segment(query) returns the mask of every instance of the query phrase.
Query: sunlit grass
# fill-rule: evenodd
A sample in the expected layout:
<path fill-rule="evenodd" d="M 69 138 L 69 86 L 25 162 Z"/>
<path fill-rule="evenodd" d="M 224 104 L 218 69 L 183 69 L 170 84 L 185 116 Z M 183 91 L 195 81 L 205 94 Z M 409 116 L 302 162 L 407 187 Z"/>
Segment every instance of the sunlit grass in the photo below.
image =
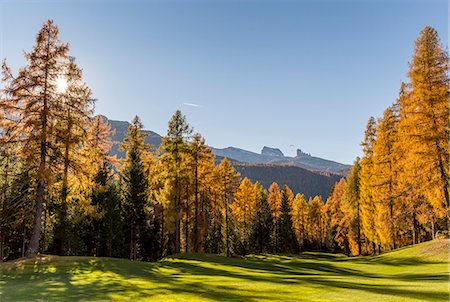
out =
<path fill-rule="evenodd" d="M 31 259 L 7 263 L 0 265 L 2 273 L 0 280 L 0 301 L 109 301 L 113 300 L 136 301 L 352 301 L 449 301 L 449 240 L 439 240 L 401 249 L 397 251 L 374 257 L 347 258 L 342 256 L 322 253 L 307 253 L 299 257 L 272 255 L 250 255 L 244 258 L 227 258 L 222 256 L 190 254 L 169 257 L 157 263 L 148 263 L 109 258 L 67 257 L 50 256 L 39 259 Z"/>

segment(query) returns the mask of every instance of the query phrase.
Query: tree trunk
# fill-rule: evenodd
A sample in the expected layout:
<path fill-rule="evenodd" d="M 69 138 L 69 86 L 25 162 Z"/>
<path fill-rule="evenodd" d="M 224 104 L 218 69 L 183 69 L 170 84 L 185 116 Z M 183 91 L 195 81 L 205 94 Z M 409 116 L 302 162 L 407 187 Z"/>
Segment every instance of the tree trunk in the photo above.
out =
<path fill-rule="evenodd" d="M 130 233 L 130 260 L 136 260 L 132 257 L 134 257 L 134 228 L 135 227 L 131 226 Z"/>
<path fill-rule="evenodd" d="M 30 243 L 28 247 L 27 255 L 32 256 L 37 254 L 39 250 L 39 244 L 41 232 L 41 228 L 44 196 L 46 184 L 45 183 L 45 179 L 47 159 L 47 129 L 48 101 L 47 96 L 48 98 L 48 67 L 45 68 L 43 99 L 43 108 L 41 114 L 41 125 L 42 129 L 40 141 L 40 158 L 37 182 L 37 190 L 36 209 Z M 50 48 L 50 41 L 48 36 L 47 41 L 47 46 L 46 50 L 48 59 Z"/>
<path fill-rule="evenodd" d="M 67 208 L 68 186 L 68 180 L 69 158 L 69 141 L 68 141 L 71 129 L 70 116 L 70 110 L 68 113 L 68 132 L 64 142 L 65 146 L 64 153 L 64 161 L 63 180 L 61 194 L 61 201 L 59 217 L 60 221 L 59 232 L 59 245 L 57 248 L 57 253 L 61 255 L 66 255 L 66 232 Z"/>
<path fill-rule="evenodd" d="M 178 176 L 177 174 L 176 181 L 176 208 L 175 227 L 175 253 L 180 253 L 181 249 L 180 226 L 180 206 L 181 200 L 180 196 L 179 181 Z"/>
<path fill-rule="evenodd" d="M 432 239 L 435 239 L 435 229 L 434 216 L 432 216 L 431 221 L 431 225 Z"/>
<path fill-rule="evenodd" d="M 396 249 L 396 242 L 394 226 L 393 209 L 393 202 L 391 199 L 389 202 L 390 220 L 390 231 L 393 244 L 393 249 Z"/>
<path fill-rule="evenodd" d="M 224 191 L 224 195 L 225 213 L 225 223 L 226 231 L 225 229 L 226 239 L 226 254 L 229 258 L 230 254 L 229 237 L 228 216 L 228 204 L 226 191 L 227 185 L 225 181 Z"/>
<path fill-rule="evenodd" d="M 109 257 L 112 257 L 112 253 L 113 237 L 113 222 L 111 218 L 109 220 L 109 235 L 107 241 L 107 252 Z"/>
<path fill-rule="evenodd" d="M 360 219 L 360 208 L 359 201 L 358 199 L 357 206 L 357 231 L 358 249 L 358 255 L 361 255 L 362 250 L 361 237 Z"/>
<path fill-rule="evenodd" d="M 22 238 L 22 245 L 21 256 L 24 257 L 25 255 L 25 248 L 26 246 L 25 242 L 26 236 L 26 225 L 24 222 L 24 228 Z"/>
<path fill-rule="evenodd" d="M 198 253 L 199 251 L 199 231 L 198 206 L 199 208 L 198 199 L 198 158 L 196 158 L 195 171 L 195 203 L 194 208 L 195 206 L 194 213 L 194 232 L 193 236 L 194 248 L 194 252 Z"/>
<path fill-rule="evenodd" d="M 2 263 L 4 258 L 4 246 L 5 240 L 2 229 L 0 227 L 0 263 Z"/>
<path fill-rule="evenodd" d="M 186 209 L 185 228 L 185 253 L 188 253 L 189 251 L 189 195 L 188 186 L 186 189 Z"/>
<path fill-rule="evenodd" d="M 39 250 L 39 243 L 41 231 L 41 224 L 43 208 L 43 203 L 45 186 L 41 180 L 39 180 L 38 183 L 37 191 L 36 210 L 34 218 L 33 228 L 29 246 L 28 247 L 27 256 L 33 256 L 37 254 Z"/>

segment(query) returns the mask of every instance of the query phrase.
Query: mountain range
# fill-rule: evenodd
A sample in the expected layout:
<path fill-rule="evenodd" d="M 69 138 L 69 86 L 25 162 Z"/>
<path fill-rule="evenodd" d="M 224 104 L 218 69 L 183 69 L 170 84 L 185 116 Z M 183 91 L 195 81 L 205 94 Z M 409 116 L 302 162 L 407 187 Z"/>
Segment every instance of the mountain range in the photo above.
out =
<path fill-rule="evenodd" d="M 285 156 L 280 149 L 264 146 L 261 151 L 261 153 L 257 153 L 234 147 L 220 148 L 211 147 L 217 161 L 227 157 L 242 177 L 248 177 L 252 182 L 259 181 L 264 187 L 268 188 L 272 182 L 276 182 L 281 186 L 286 184 L 292 189 L 294 193 L 303 193 L 307 198 L 319 195 L 326 199 L 330 193 L 332 188 L 337 181 L 346 174 L 350 166 L 333 161 L 312 156 L 298 149 L 295 157 Z M 120 158 L 124 158 L 124 152 L 120 150 L 119 143 L 122 142 L 128 130 L 130 124 L 125 121 L 110 120 L 105 117 L 115 132 L 111 139 L 115 142 L 110 153 Z M 146 134 L 145 142 L 151 145 L 152 150 L 156 150 L 162 143 L 162 137 L 158 133 L 147 130 L 142 131 Z"/>

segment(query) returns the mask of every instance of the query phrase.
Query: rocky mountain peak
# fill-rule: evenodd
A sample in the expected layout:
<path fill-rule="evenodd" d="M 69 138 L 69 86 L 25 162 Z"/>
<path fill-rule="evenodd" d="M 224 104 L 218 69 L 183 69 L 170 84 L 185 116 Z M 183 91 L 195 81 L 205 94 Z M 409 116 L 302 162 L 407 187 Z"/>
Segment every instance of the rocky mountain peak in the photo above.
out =
<path fill-rule="evenodd" d="M 297 149 L 297 157 L 304 156 L 311 156 L 311 154 L 303 152 L 301 149 Z"/>
<path fill-rule="evenodd" d="M 264 146 L 261 152 L 262 155 L 275 156 L 283 157 L 284 155 L 281 150 L 277 148 L 273 148 L 265 146 Z"/>

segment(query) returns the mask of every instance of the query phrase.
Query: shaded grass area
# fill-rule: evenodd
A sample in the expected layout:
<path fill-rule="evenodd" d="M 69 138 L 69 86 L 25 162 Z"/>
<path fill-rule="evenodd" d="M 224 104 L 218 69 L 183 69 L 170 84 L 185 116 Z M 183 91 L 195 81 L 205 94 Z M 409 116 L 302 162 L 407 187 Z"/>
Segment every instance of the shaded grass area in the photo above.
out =
<path fill-rule="evenodd" d="M 109 301 L 113 300 L 136 301 L 449 301 L 449 240 L 436 240 L 373 257 L 363 257 L 349 258 L 336 255 L 320 253 L 306 253 L 300 256 L 270 255 L 250 255 L 244 258 L 229 258 L 213 255 L 187 254 L 173 256 L 156 263 L 148 263 L 109 258 L 69 257 L 47 256 L 37 259 L 21 260 L 0 265 L 1 272 L 0 283 L 0 301 Z"/>

